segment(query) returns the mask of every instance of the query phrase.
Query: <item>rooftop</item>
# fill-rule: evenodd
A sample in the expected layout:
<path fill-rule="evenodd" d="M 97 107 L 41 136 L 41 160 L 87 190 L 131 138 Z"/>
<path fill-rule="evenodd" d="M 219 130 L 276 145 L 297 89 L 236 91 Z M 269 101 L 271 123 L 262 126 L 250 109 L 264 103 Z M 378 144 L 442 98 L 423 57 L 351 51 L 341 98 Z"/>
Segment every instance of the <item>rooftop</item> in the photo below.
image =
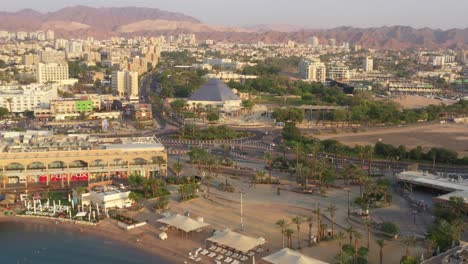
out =
<path fill-rule="evenodd" d="M 461 177 L 462 176 L 437 175 L 425 172 L 417 171 L 406 171 L 397 175 L 397 179 L 401 181 L 432 188 L 450 192 L 457 191 L 468 191 L 468 180 Z"/>
<path fill-rule="evenodd" d="M 214 101 L 221 102 L 233 100 L 241 100 L 224 82 L 216 78 L 214 78 L 209 80 L 204 84 L 196 91 L 192 95 L 189 99 L 189 101 Z"/>

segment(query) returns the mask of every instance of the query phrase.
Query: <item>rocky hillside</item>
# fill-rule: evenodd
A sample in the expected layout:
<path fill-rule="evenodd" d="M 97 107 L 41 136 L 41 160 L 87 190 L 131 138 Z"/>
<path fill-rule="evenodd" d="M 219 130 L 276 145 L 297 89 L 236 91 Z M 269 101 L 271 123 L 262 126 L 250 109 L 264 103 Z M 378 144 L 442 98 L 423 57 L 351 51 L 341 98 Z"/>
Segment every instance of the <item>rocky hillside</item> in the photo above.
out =
<path fill-rule="evenodd" d="M 255 43 L 259 41 L 270 43 L 285 42 L 289 40 L 294 40 L 298 42 L 305 42 L 312 36 L 317 36 L 322 43 L 326 43 L 327 38 L 335 38 L 338 42 L 347 41 L 351 43 L 358 43 L 367 48 L 386 49 L 421 48 L 468 48 L 468 29 L 458 29 L 442 30 L 426 28 L 419 29 L 403 26 L 368 28 L 342 27 L 324 30 L 301 29 L 301 27 L 288 25 L 259 25 L 243 28 L 224 27 L 204 24 L 197 19 L 180 13 L 168 12 L 153 8 L 124 7 L 120 8 L 97 8 L 82 6 L 64 8 L 55 12 L 43 13 L 28 9 L 22 10 L 14 13 L 0 12 L 0 30 L 21 31 L 45 30 L 50 29 L 55 30 L 58 37 L 81 37 L 92 36 L 98 38 L 107 38 L 111 36 L 126 36 L 168 34 L 189 33 L 196 33 L 199 39 L 209 39 Z"/>

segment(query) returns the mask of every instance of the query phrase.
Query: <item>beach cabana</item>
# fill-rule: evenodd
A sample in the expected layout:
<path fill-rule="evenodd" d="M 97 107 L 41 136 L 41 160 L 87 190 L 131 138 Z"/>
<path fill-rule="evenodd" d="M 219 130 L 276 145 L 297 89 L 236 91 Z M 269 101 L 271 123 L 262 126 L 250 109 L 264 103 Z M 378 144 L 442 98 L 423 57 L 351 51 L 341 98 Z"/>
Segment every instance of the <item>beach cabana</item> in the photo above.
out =
<path fill-rule="evenodd" d="M 247 236 L 234 232 L 229 229 L 226 229 L 222 231 L 216 231 L 213 236 L 206 240 L 221 245 L 222 245 L 241 252 L 247 253 L 247 252 L 256 248 L 262 245 L 266 242 L 264 238 L 255 238 Z"/>
<path fill-rule="evenodd" d="M 169 216 L 156 220 L 159 222 L 183 231 L 187 233 L 198 230 L 207 226 L 209 226 L 209 224 L 199 221 L 192 219 L 188 217 L 177 214 Z"/>
<path fill-rule="evenodd" d="M 308 257 L 300 253 L 287 248 L 284 248 L 284 249 L 263 258 L 263 260 L 269 263 L 274 264 L 328 264 L 325 262 Z"/>

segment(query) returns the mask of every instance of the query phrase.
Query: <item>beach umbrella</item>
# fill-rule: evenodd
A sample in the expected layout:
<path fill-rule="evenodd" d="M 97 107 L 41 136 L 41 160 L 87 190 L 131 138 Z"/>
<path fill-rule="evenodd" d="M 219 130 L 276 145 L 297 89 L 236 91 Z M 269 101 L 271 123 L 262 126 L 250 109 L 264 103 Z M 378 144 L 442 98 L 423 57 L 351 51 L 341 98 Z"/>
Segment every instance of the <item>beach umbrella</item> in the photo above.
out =
<path fill-rule="evenodd" d="M 53 214 L 57 213 L 56 212 L 56 206 L 54 201 L 53 208 Z"/>
<path fill-rule="evenodd" d="M 71 202 L 72 201 L 70 193 L 68 195 L 68 201 Z"/>
<path fill-rule="evenodd" d="M 33 208 L 35 215 L 36 213 L 36 203 L 34 200 L 33 204 L 34 210 Z"/>
<path fill-rule="evenodd" d="M 252 259 L 252 264 L 255 264 L 255 256 L 253 256 Z"/>
<path fill-rule="evenodd" d="M 97 202 L 96 205 L 97 215 L 99 218 L 99 205 Z"/>
<path fill-rule="evenodd" d="M 71 200 L 71 207 L 74 208 L 74 202 L 75 201 Z"/>
<path fill-rule="evenodd" d="M 45 207 L 49 207 L 50 203 L 49 197 L 47 200 L 47 206 Z"/>
<path fill-rule="evenodd" d="M 93 219 L 96 220 L 96 216 L 95 211 L 92 212 L 93 215 Z"/>
<path fill-rule="evenodd" d="M 88 216 L 88 221 L 91 222 L 91 213 L 89 213 Z"/>
<path fill-rule="evenodd" d="M 58 201 L 59 206 L 61 206 L 61 200 Z"/>
<path fill-rule="evenodd" d="M 69 211 L 69 218 L 71 219 L 72 216 L 71 211 L 70 209 Z"/>

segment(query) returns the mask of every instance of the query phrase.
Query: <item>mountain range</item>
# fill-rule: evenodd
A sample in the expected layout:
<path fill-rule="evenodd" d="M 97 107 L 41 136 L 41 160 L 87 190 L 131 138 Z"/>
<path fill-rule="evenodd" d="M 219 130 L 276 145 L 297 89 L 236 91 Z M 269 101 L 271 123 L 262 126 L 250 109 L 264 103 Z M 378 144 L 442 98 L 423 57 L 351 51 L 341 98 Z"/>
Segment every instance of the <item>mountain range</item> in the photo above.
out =
<path fill-rule="evenodd" d="M 312 29 L 296 26 L 279 24 L 275 25 L 264 24 L 245 27 L 228 27 L 208 25 L 193 17 L 180 13 L 164 11 L 156 8 L 127 7 L 113 8 L 98 8 L 83 6 L 66 7 L 55 12 L 42 13 L 29 9 L 22 10 L 17 12 L 0 12 L 0 30 L 17 31 L 54 30 L 57 37 L 66 37 L 70 38 L 91 36 L 102 39 L 114 36 L 148 36 L 160 34 L 197 33 L 198 39 L 207 39 L 253 43 L 260 41 L 267 43 L 292 41 L 305 42 L 312 36 L 316 36 L 320 39 L 321 43 L 325 43 L 326 39 L 335 38 L 338 42 L 345 41 L 352 43 L 358 43 L 367 48 L 384 49 L 425 48 L 463 48 L 468 47 L 468 29 L 453 29 L 445 30 L 425 28 L 418 29 L 405 26 L 396 26 L 367 28 L 341 27 L 329 29 Z"/>

